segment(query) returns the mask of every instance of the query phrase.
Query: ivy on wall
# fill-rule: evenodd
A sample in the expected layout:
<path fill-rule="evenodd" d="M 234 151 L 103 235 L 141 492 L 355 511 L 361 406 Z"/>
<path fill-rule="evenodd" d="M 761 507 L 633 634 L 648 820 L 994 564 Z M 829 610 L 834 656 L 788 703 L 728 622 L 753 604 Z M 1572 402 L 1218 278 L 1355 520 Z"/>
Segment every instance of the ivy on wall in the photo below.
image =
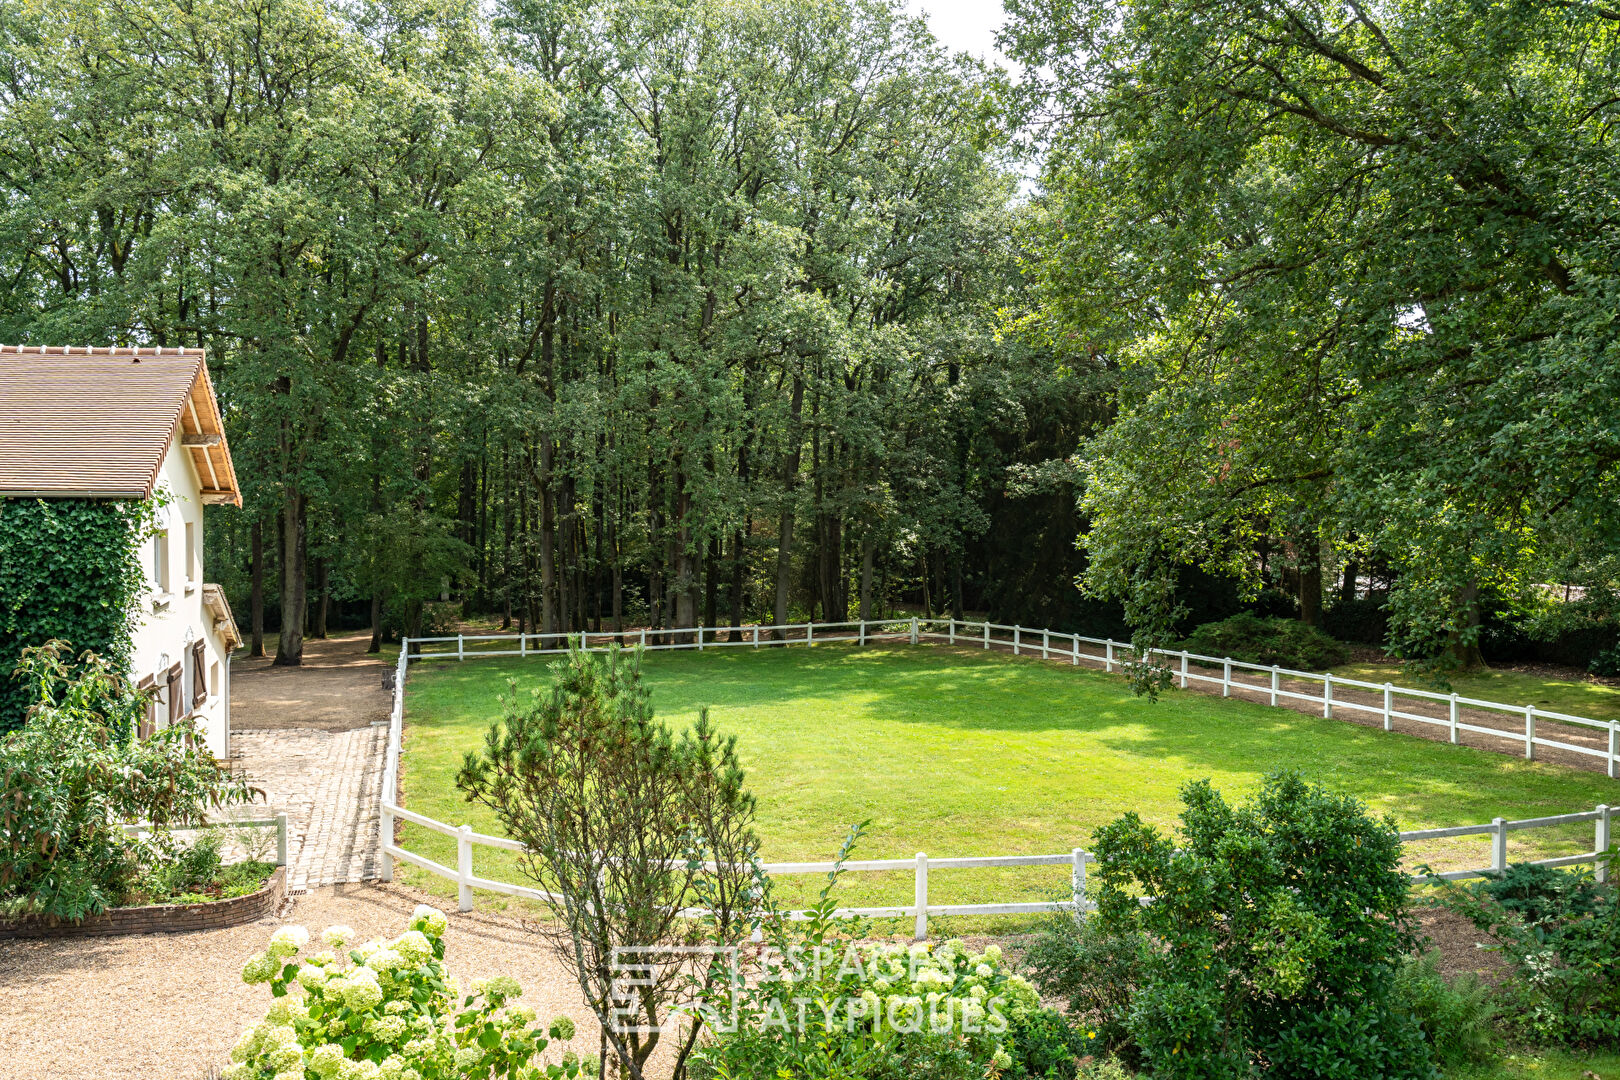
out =
<path fill-rule="evenodd" d="M 151 504 L 100 500 L 0 498 L 0 734 L 22 725 L 29 699 L 27 686 L 12 677 L 22 649 L 56 638 L 68 642 L 75 657 L 88 649 L 110 660 L 117 669 L 128 669 L 139 605 L 148 586 L 138 552 L 150 522 Z"/>

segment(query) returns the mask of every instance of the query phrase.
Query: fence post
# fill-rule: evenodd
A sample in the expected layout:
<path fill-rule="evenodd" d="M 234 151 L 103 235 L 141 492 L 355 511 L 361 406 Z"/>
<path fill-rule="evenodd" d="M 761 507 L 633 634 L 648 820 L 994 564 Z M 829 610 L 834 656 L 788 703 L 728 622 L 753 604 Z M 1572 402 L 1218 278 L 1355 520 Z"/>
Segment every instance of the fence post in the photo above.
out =
<path fill-rule="evenodd" d="M 756 624 L 753 629 L 753 647 L 757 649 L 760 641 L 759 634 L 759 626 Z"/>
<path fill-rule="evenodd" d="M 1392 731 L 1392 705 L 1393 687 L 1391 683 L 1386 682 L 1384 686 L 1383 717 L 1384 731 Z"/>
<path fill-rule="evenodd" d="M 1020 654 L 1021 627 L 1014 624 L 1013 631 L 1013 636 L 1012 651 L 1015 656 Z"/>
<path fill-rule="evenodd" d="M 1072 658 L 1071 662 L 1072 666 L 1078 666 L 1080 661 L 1079 642 L 1079 635 L 1071 635 L 1072 643 Z"/>
<path fill-rule="evenodd" d="M 1451 692 L 1449 699 L 1449 739 L 1452 744 L 1457 744 L 1459 739 L 1458 727 L 1459 721 L 1459 707 L 1458 696 L 1457 692 Z"/>
<path fill-rule="evenodd" d="M 1106 640 L 1105 645 L 1105 672 L 1112 673 L 1113 663 L 1114 643 L 1112 638 Z"/>
<path fill-rule="evenodd" d="M 704 647 L 704 628 L 700 625 L 697 631 L 697 647 L 698 651 L 702 651 Z"/>
<path fill-rule="evenodd" d="M 1609 803 L 1597 803 L 1597 844 L 1591 849 L 1595 852 L 1607 852 L 1609 848 Z M 1600 857 L 1592 867 L 1592 872 L 1600 884 L 1609 880 L 1609 860 Z"/>
<path fill-rule="evenodd" d="M 916 859 L 914 897 L 915 911 L 914 936 L 915 940 L 922 941 L 927 939 L 928 871 L 928 863 L 926 854 L 918 851 Z"/>
<path fill-rule="evenodd" d="M 473 893 L 471 884 L 472 872 L 472 845 L 471 838 L 472 830 L 469 825 L 464 824 L 459 827 L 457 839 L 457 863 L 459 911 L 468 912 L 473 910 Z"/>
<path fill-rule="evenodd" d="M 1085 852 L 1080 848 L 1073 848 L 1072 855 L 1071 888 L 1075 915 L 1079 917 L 1084 914 L 1085 908 L 1086 874 L 1085 864 L 1086 858 Z"/>
<path fill-rule="evenodd" d="M 1333 714 L 1332 678 L 1330 674 L 1324 674 L 1323 718 L 1332 718 Z"/>
<path fill-rule="evenodd" d="M 1232 661 L 1230 657 L 1226 657 L 1223 661 L 1223 697 L 1230 697 L 1231 693 L 1231 665 Z"/>
<path fill-rule="evenodd" d="M 988 650 L 990 639 L 990 625 L 987 620 L 983 624 L 983 649 Z"/>
<path fill-rule="evenodd" d="M 275 819 L 277 834 L 277 866 L 286 867 L 288 855 L 287 815 L 283 812 L 276 815 Z M 382 837 L 384 844 L 392 844 L 392 835 Z M 391 880 L 391 860 L 389 860 L 389 874 L 383 880 Z M 391 824 L 391 814 L 388 819 Z"/>
<path fill-rule="evenodd" d="M 1535 710 L 1533 706 L 1526 706 L 1525 711 L 1525 760 L 1534 760 L 1535 720 Z"/>
<path fill-rule="evenodd" d="M 1497 816 L 1492 822 L 1493 831 L 1492 840 L 1492 869 L 1497 872 L 1504 872 L 1507 868 L 1507 836 L 1506 819 Z"/>
<path fill-rule="evenodd" d="M 1617 775 L 1617 733 L 1620 729 L 1615 722 L 1611 720 L 1608 731 L 1608 776 L 1614 779 Z"/>
<path fill-rule="evenodd" d="M 948 638 L 949 644 L 954 645 L 956 633 L 955 621 L 952 617 L 948 622 Z"/>
<path fill-rule="evenodd" d="M 813 621 L 806 624 L 807 632 L 806 642 L 807 646 L 813 646 Z"/>
<path fill-rule="evenodd" d="M 861 620 L 859 624 L 859 639 L 858 644 L 862 646 L 866 645 L 867 625 L 865 620 Z"/>
<path fill-rule="evenodd" d="M 1188 652 L 1182 649 L 1181 656 L 1180 685 L 1182 689 L 1188 688 Z"/>
<path fill-rule="evenodd" d="M 1278 665 L 1273 664 L 1271 668 L 1270 677 L 1270 705 L 1275 707 L 1278 703 L 1279 679 L 1280 673 Z"/>
<path fill-rule="evenodd" d="M 640 629 L 640 647 L 645 649 L 647 641 L 647 632 L 645 627 Z"/>
<path fill-rule="evenodd" d="M 464 660 L 464 638 L 462 634 L 458 633 L 457 638 L 457 650 L 458 660 Z"/>
<path fill-rule="evenodd" d="M 520 657 L 526 657 L 527 651 L 527 636 L 526 632 L 520 632 Z"/>
<path fill-rule="evenodd" d="M 910 621 L 909 634 L 909 643 L 916 646 L 919 643 L 918 618 L 912 617 Z"/>
<path fill-rule="evenodd" d="M 1049 643 L 1050 633 L 1049 629 L 1042 629 L 1042 659 L 1046 660 L 1050 659 L 1049 652 Z"/>
<path fill-rule="evenodd" d="M 1610 807 L 1606 804 L 1601 804 L 1596 808 L 1599 814 L 1595 824 L 1595 851 L 1602 853 L 1607 851 L 1610 846 Z M 1600 883 L 1607 882 L 1608 860 L 1601 858 L 1595 861 L 1594 871 L 1596 880 Z"/>

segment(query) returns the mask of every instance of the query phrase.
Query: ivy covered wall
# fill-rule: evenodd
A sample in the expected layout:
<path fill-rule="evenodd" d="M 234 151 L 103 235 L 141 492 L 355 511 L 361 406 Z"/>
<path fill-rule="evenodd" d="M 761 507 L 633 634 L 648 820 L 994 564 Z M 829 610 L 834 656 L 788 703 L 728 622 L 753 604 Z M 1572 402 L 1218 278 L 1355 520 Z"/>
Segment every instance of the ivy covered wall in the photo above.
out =
<path fill-rule="evenodd" d="M 21 650 L 57 637 L 70 643 L 75 656 L 89 649 L 123 666 L 128 665 L 138 608 L 147 584 L 138 551 L 147 518 L 145 504 L 97 500 L 0 498 L 0 734 L 21 725 L 27 706 L 27 689 L 12 677 Z"/>

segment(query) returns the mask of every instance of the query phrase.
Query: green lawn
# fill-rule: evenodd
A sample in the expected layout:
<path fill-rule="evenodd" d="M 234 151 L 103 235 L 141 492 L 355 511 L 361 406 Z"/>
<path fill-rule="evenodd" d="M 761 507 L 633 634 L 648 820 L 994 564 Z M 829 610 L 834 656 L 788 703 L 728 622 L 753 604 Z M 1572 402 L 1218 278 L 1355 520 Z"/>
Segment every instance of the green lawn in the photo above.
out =
<path fill-rule="evenodd" d="M 1291 767 L 1394 815 L 1403 828 L 1435 827 L 1582 810 L 1615 797 L 1620 789 L 1601 775 L 1398 735 L 1250 703 L 1173 690 L 1156 704 L 1132 697 L 1119 677 L 1042 661 L 932 647 L 825 647 L 649 653 L 644 666 L 658 714 L 676 726 L 687 726 L 704 704 L 721 730 L 734 733 L 760 805 L 759 827 L 767 860 L 828 859 L 850 823 L 871 818 L 871 831 L 856 857 L 953 856 L 1061 852 L 1089 844 L 1093 829 L 1131 809 L 1160 826 L 1174 824 L 1181 785 L 1206 776 L 1231 795 L 1245 794 L 1270 768 Z M 406 806 L 446 822 L 498 833 L 492 815 L 461 800 L 452 781 L 463 752 L 478 746 L 510 676 L 529 687 L 548 679 L 545 660 L 483 659 L 413 664 L 408 684 L 404 784 Z M 1062 868 L 934 872 L 930 896 L 935 903 L 1040 900 L 1064 886 Z M 1515 858 L 1589 849 L 1592 831 L 1580 827 L 1512 834 Z M 851 878 L 845 896 L 850 903 L 909 903 L 909 873 Z M 1488 864 L 1487 842 L 1473 837 L 1433 843 L 1411 854 L 1438 867 Z M 405 828 L 405 847 L 454 866 L 454 841 L 418 827 Z M 477 873 L 516 881 L 505 853 L 478 848 Z M 405 878 L 444 893 L 451 884 L 404 867 Z"/>

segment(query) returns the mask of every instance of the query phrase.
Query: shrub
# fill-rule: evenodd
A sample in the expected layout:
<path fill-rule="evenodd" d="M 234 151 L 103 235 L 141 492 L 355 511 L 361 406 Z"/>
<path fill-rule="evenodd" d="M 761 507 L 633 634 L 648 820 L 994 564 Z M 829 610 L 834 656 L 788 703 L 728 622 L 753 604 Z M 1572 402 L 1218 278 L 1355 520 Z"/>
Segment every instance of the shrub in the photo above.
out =
<path fill-rule="evenodd" d="M 1449 981 L 1438 971 L 1438 952 L 1406 956 L 1397 972 L 1397 992 L 1414 1014 L 1430 1045 L 1436 1062 L 1448 1068 L 1490 1059 L 1493 1048 L 1493 1032 L 1490 1025 L 1495 1013 L 1489 989 L 1478 976 L 1468 973 Z"/>
<path fill-rule="evenodd" d="M 1604 676 L 1620 676 L 1620 645 L 1600 653 L 1589 662 L 1589 671 L 1593 674 Z"/>
<path fill-rule="evenodd" d="M 1280 666 L 1297 670 L 1322 670 L 1347 662 L 1350 653 L 1344 645 L 1317 629 L 1291 619 L 1256 617 L 1245 612 L 1220 621 L 1199 626 L 1179 647 L 1188 651 L 1218 658 L 1228 657 L 1249 663 Z"/>
<path fill-rule="evenodd" d="M 1620 1039 L 1620 905 L 1611 886 L 1597 884 L 1588 871 L 1558 871 L 1543 867 L 1513 866 L 1504 874 L 1465 884 L 1440 883 L 1436 902 L 1465 916 L 1497 940 L 1502 954 L 1512 964 L 1516 977 L 1503 985 L 1505 1015 L 1527 1040 L 1550 1043 L 1611 1044 Z"/>
<path fill-rule="evenodd" d="M 1052 916 L 1037 934 L 1021 958 L 1046 996 L 1066 1000 L 1068 1012 L 1097 1034 L 1095 1050 L 1129 1054 L 1130 1042 L 1126 1024 L 1138 978 L 1147 960 L 1148 938 L 1139 932 L 1117 933 L 1106 931 L 1099 920 L 1060 914 Z"/>
<path fill-rule="evenodd" d="M 541 1059 L 552 1041 L 569 1042 L 575 1031 L 571 1018 L 557 1017 L 547 1027 L 535 1022 L 534 1011 L 515 1004 L 523 990 L 510 976 L 475 981 L 466 995 L 443 968 L 445 914 L 420 905 L 398 939 L 368 941 L 340 957 L 336 953 L 354 934 L 346 927 L 329 927 L 321 937 L 329 949 L 305 955 L 310 934 L 300 926 L 283 926 L 271 936 L 268 948 L 249 959 L 242 972 L 248 984 L 268 984 L 275 999 L 264 1020 L 245 1029 L 221 1080 L 299 1080 L 311 1076 L 324 1080 L 529 1080 L 570 1078 L 595 1072 L 597 1063 L 568 1053 L 546 1064 Z"/>
<path fill-rule="evenodd" d="M 831 895 L 847 855 L 862 832 L 858 825 L 842 846 L 826 884 L 802 921 L 791 921 L 775 905 L 768 876 L 756 874 L 765 948 L 756 966 L 738 982 L 711 986 L 704 1000 L 712 1037 L 692 1058 L 692 1074 L 700 1080 L 813 1080 L 860 1077 L 870 1080 L 982 1080 L 987 1075 L 1073 1078 L 1076 1055 L 1094 1040 L 1096 1032 L 1077 1030 L 1055 1011 L 1043 1007 L 1031 983 L 1009 972 L 999 946 L 972 953 L 958 940 L 935 947 L 861 942 L 864 923 L 840 924 Z M 733 1011 L 735 1022 L 719 1022 Z"/>
<path fill-rule="evenodd" d="M 1415 1019 L 1396 991 L 1396 968 L 1414 941 L 1406 909 L 1409 884 L 1399 865 L 1400 843 L 1393 821 L 1372 819 L 1354 797 L 1335 795 L 1287 773 L 1269 775 L 1252 803 L 1232 808 L 1204 781 L 1183 789 L 1182 837 L 1175 841 L 1129 814 L 1097 831 L 1095 892 L 1100 930 L 1114 935 L 1148 934 L 1156 947 L 1145 950 L 1125 1026 L 1137 1054 L 1154 1077 L 1237 1078 L 1262 1070 L 1277 1079 L 1325 1076 L 1431 1077 L 1430 1053 Z"/>
<path fill-rule="evenodd" d="M 130 734 L 146 703 L 104 660 L 87 653 L 72 670 L 64 659 L 62 642 L 25 651 L 20 669 L 32 687 L 29 720 L 22 728 L 0 739 L 0 802 L 8 814 L 0 840 L 0 903 L 9 914 L 37 913 L 75 921 L 126 901 L 142 868 L 174 858 L 176 850 L 167 836 L 172 827 L 200 824 L 210 809 L 249 799 L 252 790 L 225 777 L 188 722 L 176 725 L 143 740 Z M 150 822 L 149 838 L 136 841 L 121 827 L 124 822 Z"/>

